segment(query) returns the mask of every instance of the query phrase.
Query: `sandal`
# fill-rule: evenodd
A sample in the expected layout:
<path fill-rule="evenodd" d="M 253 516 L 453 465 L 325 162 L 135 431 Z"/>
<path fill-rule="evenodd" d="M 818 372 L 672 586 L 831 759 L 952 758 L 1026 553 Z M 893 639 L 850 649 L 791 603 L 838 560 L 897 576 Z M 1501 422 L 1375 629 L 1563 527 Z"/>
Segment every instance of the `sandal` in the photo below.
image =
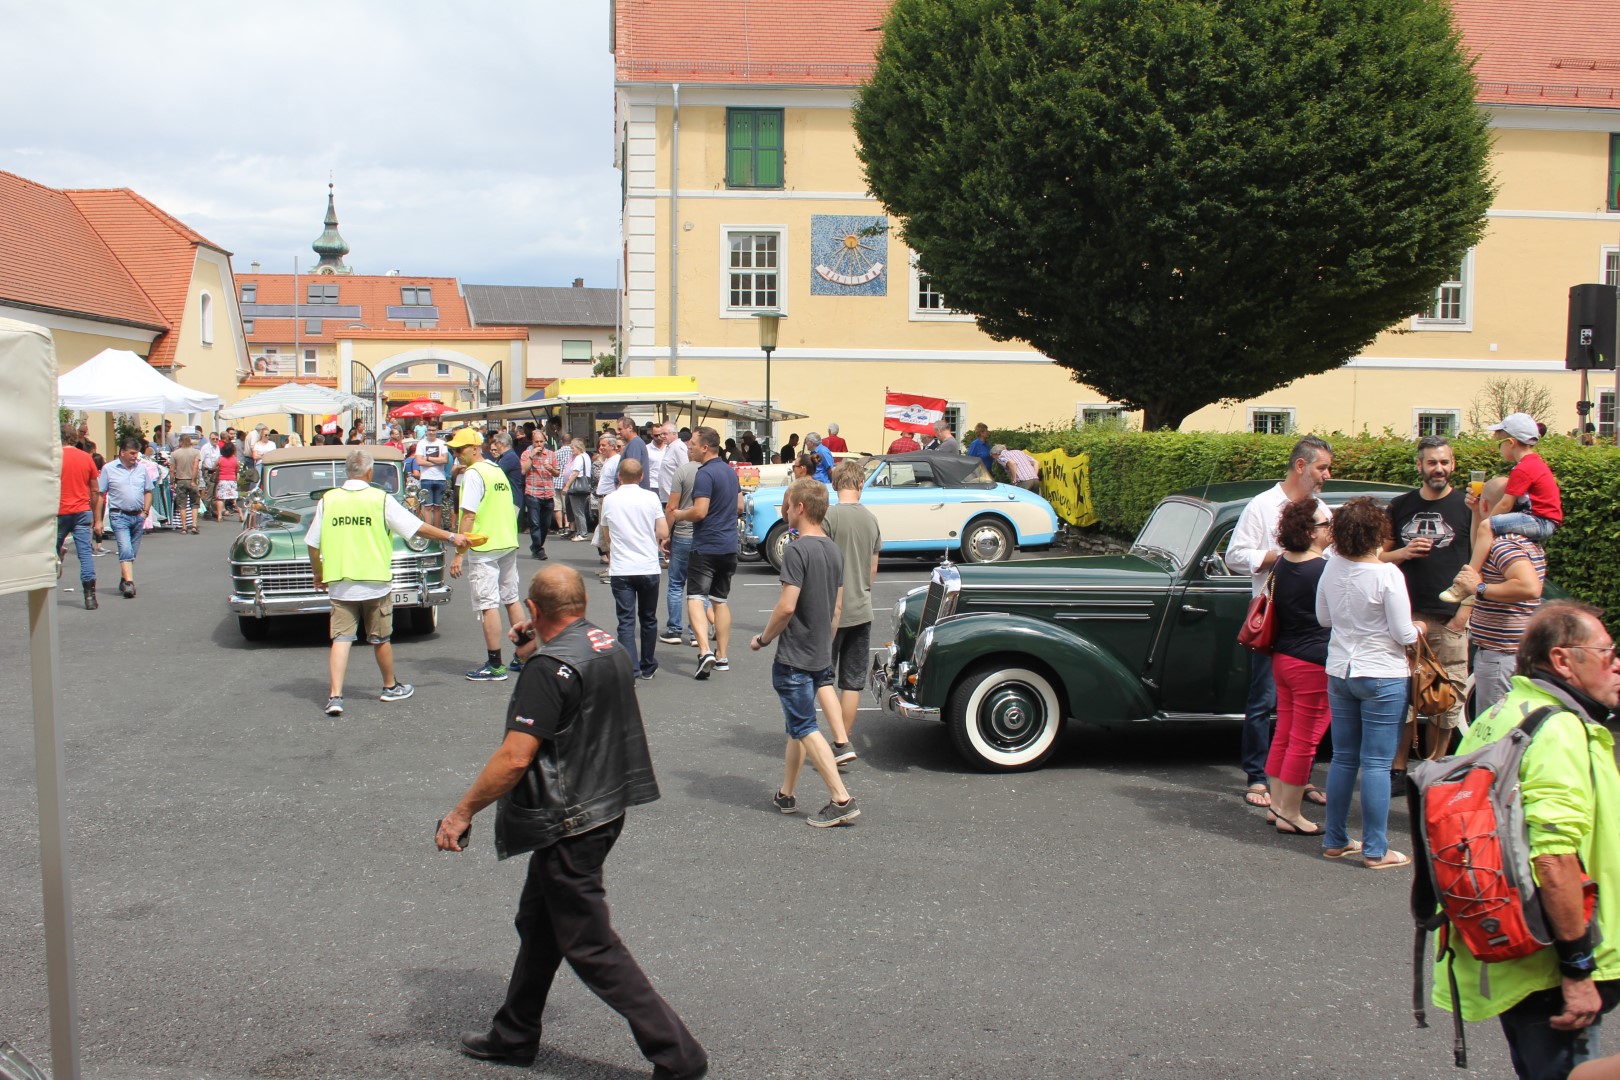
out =
<path fill-rule="evenodd" d="M 1315 805 L 1324 806 L 1327 804 L 1327 799 L 1324 793 L 1313 785 L 1308 785 L 1305 789 L 1303 798 L 1307 801 Z"/>
<path fill-rule="evenodd" d="M 1378 870 L 1402 867 L 1410 864 L 1412 860 L 1409 856 L 1390 848 L 1381 859 L 1364 861 L 1364 867 L 1370 870 Z"/>
<path fill-rule="evenodd" d="M 1311 830 L 1300 829 L 1295 823 L 1280 818 L 1275 831 L 1280 835 L 1290 836 L 1319 837 L 1326 833 L 1325 826 L 1318 824 Z M 1284 828 L 1284 823 L 1291 827 Z"/>
<path fill-rule="evenodd" d="M 1271 806 L 1271 799 L 1267 785 L 1260 783 L 1254 783 L 1247 786 L 1244 799 L 1247 804 L 1254 807 L 1267 808 Z"/>
<path fill-rule="evenodd" d="M 1338 859 L 1361 854 L 1363 847 L 1361 841 L 1352 840 L 1343 848 L 1324 848 L 1322 853 L 1324 858 L 1333 859 Z"/>

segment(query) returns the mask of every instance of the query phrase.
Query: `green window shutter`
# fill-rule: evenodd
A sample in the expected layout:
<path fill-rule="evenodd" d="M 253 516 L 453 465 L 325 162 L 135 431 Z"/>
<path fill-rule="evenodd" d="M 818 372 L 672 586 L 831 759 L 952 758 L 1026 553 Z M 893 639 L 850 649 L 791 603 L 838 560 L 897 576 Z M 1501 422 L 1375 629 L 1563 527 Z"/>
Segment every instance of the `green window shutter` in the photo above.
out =
<path fill-rule="evenodd" d="M 727 185 L 749 187 L 754 185 L 754 114 L 746 110 L 728 110 Z"/>
<path fill-rule="evenodd" d="M 1610 212 L 1620 211 L 1620 135 L 1611 134 L 1610 138 L 1608 179 L 1607 188 L 1607 207 Z"/>
<path fill-rule="evenodd" d="M 755 113 L 758 121 L 755 160 L 755 184 L 760 187 L 775 188 L 783 186 L 782 113 L 779 109 Z"/>

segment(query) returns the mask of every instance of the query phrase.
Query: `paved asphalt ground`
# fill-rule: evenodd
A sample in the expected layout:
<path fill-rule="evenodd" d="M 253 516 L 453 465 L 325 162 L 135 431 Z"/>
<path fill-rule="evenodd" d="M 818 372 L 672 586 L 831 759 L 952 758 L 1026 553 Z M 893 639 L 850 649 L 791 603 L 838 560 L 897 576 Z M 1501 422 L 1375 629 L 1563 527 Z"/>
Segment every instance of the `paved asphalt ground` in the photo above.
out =
<path fill-rule="evenodd" d="M 818 831 L 770 806 L 784 741 L 765 656 L 745 651 L 778 592 L 769 569 L 756 563 L 738 574 L 732 671 L 693 682 L 694 650 L 662 645 L 660 674 L 639 690 L 664 798 L 635 811 L 609 865 L 609 894 L 622 937 L 713 1055 L 712 1077 L 739 1080 L 914 1078 L 1450 1078 L 1449 1014 L 1417 1033 L 1410 1018 L 1408 875 L 1322 860 L 1315 841 L 1277 837 L 1240 799 L 1236 730 L 1089 732 L 1072 725 L 1057 759 L 1040 773 L 997 777 L 965 771 L 939 727 L 866 712 L 854 738 L 862 756 L 846 777 L 864 812 L 854 826 Z M 382 705 L 372 657 L 355 651 L 343 719 L 326 718 L 324 623 L 291 623 L 262 644 L 245 643 L 225 608 L 227 530 L 213 525 L 199 538 L 154 534 L 143 547 L 138 600 L 118 598 L 115 561 L 102 558 L 103 610 L 80 608 L 72 555 L 58 593 L 83 1059 L 89 1078 L 473 1078 L 531 1074 L 467 1060 L 454 1050 L 458 1031 L 484 1026 L 500 1001 L 516 942 L 510 923 L 526 860 L 494 861 L 489 811 L 476 820 L 473 849 L 459 856 L 434 851 L 430 834 L 498 742 L 509 684 L 474 685 L 461 678 L 482 656 L 463 584 L 433 636 L 398 643 L 399 674 L 418 688 L 409 702 Z M 44 1064 L 48 1038 L 24 601 L 0 599 L 0 933 L 0 1032 Z M 546 1015 L 546 1045 L 533 1073 L 562 1080 L 627 1080 L 647 1073 L 623 1023 L 564 970 Z M 926 562 L 884 562 L 875 645 L 887 629 L 887 604 L 926 575 Z M 1474 1076 L 1509 1072 L 1495 1025 L 1471 1026 Z M 590 580 L 591 617 L 612 627 L 609 591 Z M 595 569 L 586 544 L 553 543 L 554 557 Z M 806 777 L 800 805 L 819 807 L 820 781 Z"/>

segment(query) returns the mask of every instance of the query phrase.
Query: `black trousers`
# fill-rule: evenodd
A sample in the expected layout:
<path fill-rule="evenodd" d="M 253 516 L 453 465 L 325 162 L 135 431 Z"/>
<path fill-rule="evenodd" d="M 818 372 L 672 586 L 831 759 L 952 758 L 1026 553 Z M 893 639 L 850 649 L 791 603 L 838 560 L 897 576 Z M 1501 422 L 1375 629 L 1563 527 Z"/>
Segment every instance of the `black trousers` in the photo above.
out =
<path fill-rule="evenodd" d="M 678 1076 L 693 1072 L 706 1063 L 707 1053 L 653 986 L 611 926 L 603 879 L 603 862 L 623 829 L 623 818 L 533 853 L 515 922 L 521 942 L 504 1003 L 494 1018 L 492 1033 L 502 1044 L 524 1046 L 537 1044 L 542 1030 L 542 1013 L 556 972 L 564 958 L 588 988 L 625 1018 L 642 1053 L 651 1062 Z"/>

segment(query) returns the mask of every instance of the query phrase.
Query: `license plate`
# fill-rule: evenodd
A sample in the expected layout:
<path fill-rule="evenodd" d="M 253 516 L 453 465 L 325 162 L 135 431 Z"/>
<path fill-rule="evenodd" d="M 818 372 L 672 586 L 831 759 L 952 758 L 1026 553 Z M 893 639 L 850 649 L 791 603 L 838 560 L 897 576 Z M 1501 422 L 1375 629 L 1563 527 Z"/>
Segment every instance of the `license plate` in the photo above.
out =
<path fill-rule="evenodd" d="M 392 606 L 417 605 L 421 603 L 421 596 L 419 591 L 396 591 L 392 593 Z"/>

